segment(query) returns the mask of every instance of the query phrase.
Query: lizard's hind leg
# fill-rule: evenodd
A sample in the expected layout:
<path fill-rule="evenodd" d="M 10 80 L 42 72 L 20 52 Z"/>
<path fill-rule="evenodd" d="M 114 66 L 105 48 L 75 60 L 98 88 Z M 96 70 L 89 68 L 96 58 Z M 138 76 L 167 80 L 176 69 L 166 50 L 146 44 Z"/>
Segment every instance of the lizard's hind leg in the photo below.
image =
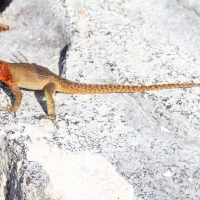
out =
<path fill-rule="evenodd" d="M 52 120 L 58 129 L 59 129 L 59 127 L 56 121 L 55 105 L 53 97 L 54 93 L 55 95 L 56 89 L 56 84 L 54 83 L 48 83 L 44 88 L 45 95 L 46 99 L 47 109 L 47 115 L 40 115 L 40 119 L 48 119 Z"/>

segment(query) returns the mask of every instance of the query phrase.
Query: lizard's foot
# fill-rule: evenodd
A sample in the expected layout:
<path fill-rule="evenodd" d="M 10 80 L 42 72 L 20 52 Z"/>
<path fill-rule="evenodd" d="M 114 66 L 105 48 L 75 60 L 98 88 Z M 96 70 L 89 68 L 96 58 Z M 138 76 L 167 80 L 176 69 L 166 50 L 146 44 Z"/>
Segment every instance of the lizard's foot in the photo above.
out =
<path fill-rule="evenodd" d="M 0 110 L 6 112 L 4 113 L 9 113 L 13 112 L 14 113 L 14 117 L 16 117 L 16 110 L 13 106 L 9 105 L 6 106 L 8 107 L 0 107 Z"/>
<path fill-rule="evenodd" d="M 59 128 L 59 127 L 56 121 L 56 115 L 50 114 L 48 115 L 41 115 L 40 114 L 39 119 L 48 119 L 52 120 L 58 130 Z"/>

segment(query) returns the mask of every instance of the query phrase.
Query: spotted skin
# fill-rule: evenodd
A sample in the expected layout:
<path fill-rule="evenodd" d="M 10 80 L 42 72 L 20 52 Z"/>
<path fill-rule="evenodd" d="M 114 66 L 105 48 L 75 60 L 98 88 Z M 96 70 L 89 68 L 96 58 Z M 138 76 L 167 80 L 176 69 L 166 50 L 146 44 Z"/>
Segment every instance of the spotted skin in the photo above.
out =
<path fill-rule="evenodd" d="M 58 129 L 58 125 L 56 121 L 55 103 L 54 102 L 53 95 L 57 92 L 65 93 L 70 94 L 89 94 L 112 93 L 123 93 L 144 92 L 154 90 L 168 89 L 175 88 L 180 88 L 195 87 L 200 86 L 200 84 L 187 83 L 185 84 L 164 84 L 160 85 L 140 86 L 121 85 L 109 84 L 84 84 L 73 82 L 58 76 L 50 71 L 46 68 L 35 64 L 23 63 L 9 63 L 5 61 L 0 61 L 0 80 L 9 86 L 15 96 L 15 100 L 14 105 L 7 108 L 0 108 L 9 112 L 13 112 L 16 116 L 16 112 L 20 106 L 22 98 L 22 94 L 19 88 L 23 88 L 33 90 L 44 90 L 45 95 L 47 104 L 47 115 L 41 115 L 40 118 L 51 119 L 55 124 Z"/>

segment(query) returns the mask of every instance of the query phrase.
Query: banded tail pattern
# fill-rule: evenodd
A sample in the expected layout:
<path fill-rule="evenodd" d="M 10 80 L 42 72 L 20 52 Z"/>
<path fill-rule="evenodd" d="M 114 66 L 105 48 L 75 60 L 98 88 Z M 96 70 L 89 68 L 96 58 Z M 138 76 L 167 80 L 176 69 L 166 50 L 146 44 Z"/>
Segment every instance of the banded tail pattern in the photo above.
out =
<path fill-rule="evenodd" d="M 60 80 L 61 86 L 59 92 L 73 94 L 91 94 L 110 93 L 126 93 L 141 92 L 157 90 L 166 89 L 179 88 L 183 88 L 196 87 L 200 86 L 200 84 L 191 83 L 179 84 L 163 84 L 159 85 L 139 86 L 124 85 L 110 84 L 83 84 L 69 81 L 65 79 L 61 78 Z"/>

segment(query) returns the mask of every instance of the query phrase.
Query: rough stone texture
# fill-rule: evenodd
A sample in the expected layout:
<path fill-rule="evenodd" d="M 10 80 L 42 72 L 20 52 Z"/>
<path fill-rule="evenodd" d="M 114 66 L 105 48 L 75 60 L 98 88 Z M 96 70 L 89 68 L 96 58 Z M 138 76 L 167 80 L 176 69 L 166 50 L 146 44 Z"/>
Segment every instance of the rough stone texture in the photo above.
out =
<path fill-rule="evenodd" d="M 32 92 L 23 90 L 23 100 L 16 117 L 1 112 L 0 121 L 0 199 L 64 199 L 110 200 L 171 199 L 200 199 L 199 189 L 200 185 L 199 135 L 200 129 L 200 108 L 199 101 L 200 93 L 199 88 L 186 88 L 128 94 L 75 95 L 55 94 L 59 130 L 56 129 L 51 121 L 38 119 L 39 115 L 45 111 L 45 104 L 42 92 Z M 18 51 L 23 53 L 30 61 L 47 67 L 52 71 L 70 80 L 86 83 L 113 83 L 139 85 L 200 82 L 200 55 L 200 34 L 199 1 L 164 0 L 124 1 L 120 0 L 114 1 L 63 1 L 59 0 L 39 1 L 13 0 L 0 17 L 0 23 L 9 25 L 11 30 L 0 33 L 0 58 L 9 61 L 16 60 L 12 54 L 22 59 Z M 12 98 L 6 85 L 0 84 L 4 90 L 0 90 L 1 106 L 8 104 Z"/>

